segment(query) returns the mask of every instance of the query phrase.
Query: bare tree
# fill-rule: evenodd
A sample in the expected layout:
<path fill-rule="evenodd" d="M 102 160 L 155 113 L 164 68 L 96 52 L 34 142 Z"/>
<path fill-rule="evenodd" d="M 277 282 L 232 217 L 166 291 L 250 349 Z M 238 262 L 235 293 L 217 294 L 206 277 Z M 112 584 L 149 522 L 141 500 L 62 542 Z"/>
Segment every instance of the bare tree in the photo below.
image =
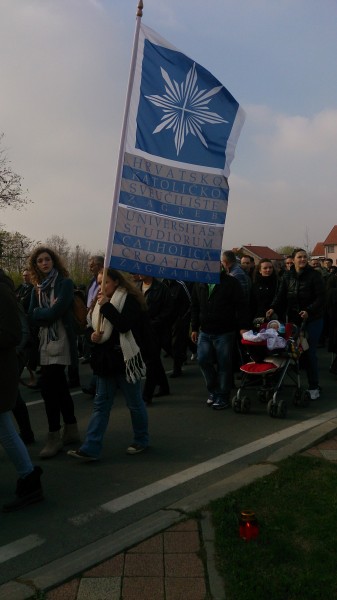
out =
<path fill-rule="evenodd" d="M 53 250 L 58 254 L 62 256 L 63 260 L 66 262 L 68 267 L 68 261 L 71 250 L 70 246 L 67 240 L 62 236 L 60 236 L 55 234 L 45 240 L 45 244 Z"/>
<path fill-rule="evenodd" d="M 295 247 L 296 246 L 290 245 L 286 245 L 275 249 L 276 252 L 282 255 L 291 255 Z"/>
<path fill-rule="evenodd" d="M 55 234 L 45 240 L 45 244 L 59 254 L 63 259 L 69 271 L 71 277 L 76 284 L 81 284 L 89 282 L 90 274 L 88 271 L 88 261 L 92 253 L 78 245 L 74 248 L 71 248 L 67 240 L 63 237 Z"/>
<path fill-rule="evenodd" d="M 89 282 L 91 275 L 88 269 L 89 258 L 95 254 L 102 255 L 102 251 L 94 253 L 87 250 L 78 245 L 74 248 L 71 248 L 67 240 L 63 237 L 55 234 L 51 236 L 44 241 L 33 241 L 18 232 L 12 233 L 6 231 L 0 227 L 0 267 L 9 273 L 17 284 L 21 279 L 22 270 L 26 267 L 29 256 L 37 246 L 46 246 L 51 248 L 61 256 L 75 284 L 86 284 Z"/>
<path fill-rule="evenodd" d="M 27 237 L 19 233 L 20 232 L 11 233 L 4 230 L 0 230 L 0 261 L 1 267 L 10 273 L 20 272 L 25 268 L 29 254 L 36 243 L 31 240 Z"/>
<path fill-rule="evenodd" d="M 0 151 L 0 208 L 5 208 L 9 206 L 18 210 L 24 205 L 32 201 L 27 198 L 26 193 L 22 187 L 22 177 L 14 172 L 11 167 L 11 163 L 8 158 L 6 151 L 3 147 Z M 0 136 L 0 144 L 1 144 L 4 136 L 3 132 Z"/>
<path fill-rule="evenodd" d="M 89 259 L 92 254 L 78 245 L 71 252 L 69 258 L 68 264 L 72 279 L 73 279 L 76 284 L 87 284 L 91 276 L 88 270 L 88 265 Z"/>
<path fill-rule="evenodd" d="M 306 227 L 304 237 L 304 249 L 310 256 L 311 252 L 311 243 L 310 241 L 308 227 Z"/>

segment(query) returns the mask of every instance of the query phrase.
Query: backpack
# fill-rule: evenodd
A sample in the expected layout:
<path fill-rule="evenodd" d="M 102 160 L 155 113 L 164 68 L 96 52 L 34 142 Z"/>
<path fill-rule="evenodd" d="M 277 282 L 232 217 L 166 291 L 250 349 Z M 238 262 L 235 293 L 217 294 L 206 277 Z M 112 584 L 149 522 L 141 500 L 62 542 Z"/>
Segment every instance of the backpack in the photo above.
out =
<path fill-rule="evenodd" d="M 72 307 L 72 311 L 74 324 L 74 330 L 77 335 L 82 335 L 87 327 L 87 309 L 85 301 L 82 292 L 78 290 L 74 290 L 74 295 Z"/>

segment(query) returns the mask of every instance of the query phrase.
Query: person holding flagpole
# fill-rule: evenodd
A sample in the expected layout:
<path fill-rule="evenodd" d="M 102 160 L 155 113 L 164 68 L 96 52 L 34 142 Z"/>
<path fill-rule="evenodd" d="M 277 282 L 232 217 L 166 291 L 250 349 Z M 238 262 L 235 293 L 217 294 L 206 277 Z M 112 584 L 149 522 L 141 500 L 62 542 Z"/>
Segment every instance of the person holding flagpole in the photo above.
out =
<path fill-rule="evenodd" d="M 237 141 L 245 118 L 244 112 L 237 101 L 216 77 L 152 30 L 141 24 L 143 3 L 139 0 L 135 32 L 122 126 L 104 265 L 103 280 L 109 268 L 124 272 L 144 274 L 149 279 L 178 279 L 216 287 L 219 281 L 219 260 L 229 193 L 228 179 Z M 106 321 L 110 320 L 118 332 L 118 319 L 110 304 L 115 305 L 115 292 L 110 282 L 111 303 L 103 300 L 107 293 L 102 283 L 101 310 Z M 83 446 L 72 455 L 78 458 L 95 458 L 99 455 L 101 439 L 96 447 Z M 106 396 L 110 405 L 117 383 L 125 388 L 125 380 L 118 382 L 115 375 Z M 92 335 L 92 342 L 97 346 L 102 339 L 100 331 L 96 330 Z M 123 283 L 119 276 L 113 275 L 117 290 Z M 228 326 L 235 330 L 235 323 L 229 323 L 229 318 L 225 325 L 226 334 Z M 197 328 L 192 334 L 196 343 L 198 335 Z M 145 443 L 136 442 L 140 452 Z M 228 347 L 230 350 L 232 336 L 228 336 Z M 105 418 L 104 431 L 107 424 L 107 414 L 105 410 Z M 133 334 L 132 319 L 128 325 Z M 220 305 L 222 319 L 224 310 Z M 153 376 L 151 386 L 156 382 Z"/>
<path fill-rule="evenodd" d="M 141 378 L 145 375 L 146 369 L 142 354 L 144 336 L 142 332 L 146 327 L 146 303 L 140 291 L 118 271 L 107 268 L 103 282 L 103 272 L 99 273 L 97 278 L 100 288 L 92 315 L 92 327 L 87 331 L 92 343 L 91 364 L 94 373 L 97 377 L 96 392 L 93 412 L 89 422 L 84 442 L 78 449 L 68 451 L 68 455 L 84 462 L 95 461 L 100 458 L 103 445 L 103 438 L 108 425 L 110 414 L 118 388 L 125 397 L 127 406 L 130 412 L 133 431 L 133 441 L 127 448 L 126 453 L 132 455 L 145 451 L 149 443 L 147 410 L 142 397 Z"/>

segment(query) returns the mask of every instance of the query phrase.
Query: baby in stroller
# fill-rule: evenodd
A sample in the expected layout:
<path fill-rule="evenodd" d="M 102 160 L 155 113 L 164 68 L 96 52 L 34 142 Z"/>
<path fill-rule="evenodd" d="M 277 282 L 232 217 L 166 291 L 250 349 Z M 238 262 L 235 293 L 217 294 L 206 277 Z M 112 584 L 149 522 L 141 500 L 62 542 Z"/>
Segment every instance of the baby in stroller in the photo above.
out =
<path fill-rule="evenodd" d="M 241 341 L 244 349 L 245 358 L 240 368 L 242 375 L 240 385 L 232 401 L 232 407 L 237 412 L 246 413 L 250 411 L 251 402 L 246 390 L 254 389 L 260 401 L 267 403 L 267 411 L 270 416 L 284 418 L 287 412 L 287 404 L 285 400 L 278 397 L 280 389 L 286 377 L 290 380 L 295 388 L 293 396 L 293 402 L 298 405 L 304 405 L 308 404 L 308 399 L 301 389 L 299 362 L 300 351 L 299 344 L 299 330 L 293 323 L 282 324 L 276 319 L 265 323 L 262 318 L 254 322 L 254 329 L 244 333 Z"/>

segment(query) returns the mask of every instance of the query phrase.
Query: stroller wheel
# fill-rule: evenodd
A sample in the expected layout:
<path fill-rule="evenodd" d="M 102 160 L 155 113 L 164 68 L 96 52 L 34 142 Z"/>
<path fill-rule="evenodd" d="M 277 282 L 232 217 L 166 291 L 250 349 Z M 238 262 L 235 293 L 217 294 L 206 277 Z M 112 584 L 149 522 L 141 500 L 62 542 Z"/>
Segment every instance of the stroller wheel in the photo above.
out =
<path fill-rule="evenodd" d="M 299 406 L 303 405 L 302 402 L 302 392 L 301 388 L 298 388 L 294 391 L 293 396 L 293 403 L 295 406 Z"/>
<path fill-rule="evenodd" d="M 277 406 L 277 417 L 281 418 L 285 418 L 287 413 L 287 405 L 285 401 L 281 399 Z"/>
<path fill-rule="evenodd" d="M 300 400 L 300 406 L 301 406 L 305 407 L 309 405 L 311 398 L 310 394 L 308 390 L 305 390 L 302 394 Z"/>
<path fill-rule="evenodd" d="M 267 410 L 270 417 L 276 418 L 277 417 L 278 407 L 276 402 L 272 399 L 268 401 Z"/>
<path fill-rule="evenodd" d="M 249 398 L 247 396 L 243 396 L 241 399 L 241 413 L 246 413 L 250 412 L 251 403 Z"/>
<path fill-rule="evenodd" d="M 303 391 L 301 388 L 297 388 L 294 393 L 293 396 L 293 404 L 297 406 L 304 407 L 308 406 L 310 402 L 310 395 L 308 391 L 308 390 Z"/>
<path fill-rule="evenodd" d="M 258 397 L 261 403 L 268 403 L 268 402 L 273 396 L 273 390 L 271 389 L 260 389 L 258 392 Z"/>
<path fill-rule="evenodd" d="M 235 395 L 232 399 L 231 403 L 232 405 L 233 410 L 238 413 L 242 412 L 241 411 L 241 400 Z"/>

